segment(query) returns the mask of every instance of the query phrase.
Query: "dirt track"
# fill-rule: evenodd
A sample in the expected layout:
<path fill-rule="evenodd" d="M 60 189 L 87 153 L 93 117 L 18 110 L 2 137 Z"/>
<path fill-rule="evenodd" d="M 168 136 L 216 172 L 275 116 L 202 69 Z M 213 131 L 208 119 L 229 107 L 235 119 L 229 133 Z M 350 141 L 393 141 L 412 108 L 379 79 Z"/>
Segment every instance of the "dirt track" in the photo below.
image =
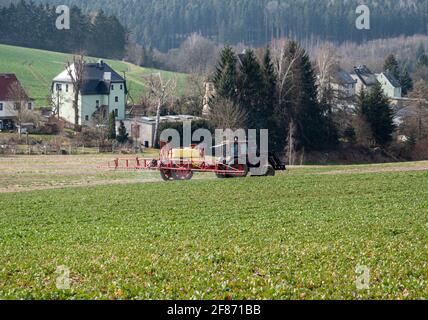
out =
<path fill-rule="evenodd" d="M 102 169 L 98 169 L 97 166 L 106 164 L 117 156 L 113 155 L 86 155 L 84 156 L 26 156 L 0 157 L 0 193 L 19 192 L 54 189 L 70 187 L 82 187 L 104 185 L 147 183 L 161 182 L 158 172 L 130 171 L 118 171 Z M 304 166 L 290 167 L 286 174 L 313 174 L 330 175 L 399 172 L 428 171 L 428 162 L 420 162 L 416 163 L 405 163 L 378 165 L 346 166 Z M 198 175 L 195 179 L 215 179 L 214 175 Z M 132 158 L 137 156 L 128 155 L 127 158 Z"/>

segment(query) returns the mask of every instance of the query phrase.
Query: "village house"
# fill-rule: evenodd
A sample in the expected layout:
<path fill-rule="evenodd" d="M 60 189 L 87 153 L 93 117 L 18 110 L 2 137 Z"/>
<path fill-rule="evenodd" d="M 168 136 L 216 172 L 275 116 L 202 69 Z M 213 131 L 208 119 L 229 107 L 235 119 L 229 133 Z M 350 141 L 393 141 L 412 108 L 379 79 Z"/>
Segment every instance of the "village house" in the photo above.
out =
<path fill-rule="evenodd" d="M 402 98 L 402 88 L 400 83 L 391 72 L 387 71 L 376 75 L 378 81 L 381 85 L 384 93 L 388 98 L 393 99 L 398 99 Z"/>
<path fill-rule="evenodd" d="M 354 68 L 354 73 L 350 75 L 356 82 L 356 93 L 358 96 L 361 92 L 363 90 L 367 92 L 370 92 L 371 90 L 378 82 L 376 75 L 372 73 L 370 69 L 364 65 L 361 66 L 355 67 Z"/>
<path fill-rule="evenodd" d="M 127 119 L 123 122 L 126 129 L 133 141 L 142 145 L 147 148 L 153 147 L 154 143 L 155 133 L 156 117 L 144 117 L 140 117 L 131 119 Z M 187 115 L 171 115 L 160 117 L 160 123 L 183 123 L 186 121 L 194 121 L 199 119 L 198 117 Z M 116 127 L 118 128 L 120 125 L 120 121 L 116 121 Z"/>
<path fill-rule="evenodd" d="M 349 73 L 344 70 L 340 69 L 333 73 L 331 81 L 331 87 L 338 97 L 343 98 L 350 98 L 356 95 L 356 90 L 357 80 L 353 79 Z"/>
<path fill-rule="evenodd" d="M 101 60 L 97 63 L 86 63 L 85 65 L 83 86 L 80 90 L 78 103 L 79 111 L 79 125 L 93 126 L 99 118 L 107 119 L 109 113 L 114 112 L 117 120 L 125 120 L 125 111 L 127 91 L 126 80 L 115 71 L 107 64 Z M 73 84 L 68 70 L 65 70 L 54 78 L 52 84 L 52 98 L 56 107 L 57 114 L 68 122 L 75 123 L 75 112 L 73 108 L 73 101 L 74 97 L 73 88 Z M 73 65 L 70 72 L 74 72 Z"/>
<path fill-rule="evenodd" d="M 19 121 L 20 115 L 28 111 L 33 112 L 33 101 L 29 97 L 15 74 L 0 74 L 0 130 L 11 130 L 15 128 Z"/>

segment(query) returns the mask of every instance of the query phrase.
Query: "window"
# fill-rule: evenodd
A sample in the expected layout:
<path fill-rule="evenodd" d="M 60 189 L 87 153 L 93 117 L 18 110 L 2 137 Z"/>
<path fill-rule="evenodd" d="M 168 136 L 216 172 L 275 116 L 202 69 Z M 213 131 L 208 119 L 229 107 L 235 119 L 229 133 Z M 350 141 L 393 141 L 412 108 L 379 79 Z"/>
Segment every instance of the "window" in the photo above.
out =
<path fill-rule="evenodd" d="M 89 116 L 87 114 L 85 117 L 85 121 L 89 121 Z"/>
<path fill-rule="evenodd" d="M 114 89 L 114 85 L 112 83 L 111 88 L 112 92 Z"/>
<path fill-rule="evenodd" d="M 60 84 L 56 84 L 56 91 L 62 91 L 62 85 Z"/>
<path fill-rule="evenodd" d="M 100 104 L 99 100 L 96 100 L 96 108 L 98 109 Z"/>
<path fill-rule="evenodd" d="M 27 106 L 28 106 L 28 110 L 32 110 L 32 104 L 30 101 Z"/>
<path fill-rule="evenodd" d="M 69 86 L 70 85 L 66 84 L 66 91 L 68 94 L 69 90 Z"/>
<path fill-rule="evenodd" d="M 116 117 L 118 117 L 118 109 L 116 109 L 114 110 L 115 116 Z"/>
<path fill-rule="evenodd" d="M 14 103 L 14 110 L 16 111 L 20 109 L 20 103 Z"/>
<path fill-rule="evenodd" d="M 121 83 L 120 88 L 120 90 L 123 90 L 123 85 Z"/>
<path fill-rule="evenodd" d="M 119 102 L 119 97 L 117 95 L 115 98 L 115 102 Z"/>
<path fill-rule="evenodd" d="M 3 103 L 0 103 L 0 111 L 3 111 Z"/>

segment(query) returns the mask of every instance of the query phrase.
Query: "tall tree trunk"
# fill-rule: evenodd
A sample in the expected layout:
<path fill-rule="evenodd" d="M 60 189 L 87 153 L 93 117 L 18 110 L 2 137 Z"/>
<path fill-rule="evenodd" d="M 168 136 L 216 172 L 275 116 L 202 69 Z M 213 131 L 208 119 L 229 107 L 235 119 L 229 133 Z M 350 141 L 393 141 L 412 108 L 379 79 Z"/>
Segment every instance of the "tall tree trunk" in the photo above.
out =
<path fill-rule="evenodd" d="M 78 103 L 79 95 L 77 90 L 75 90 L 74 98 L 73 103 L 73 107 L 75 115 L 74 128 L 76 132 L 80 132 L 81 131 L 81 127 L 79 124 L 79 110 Z"/>
<path fill-rule="evenodd" d="M 295 152 L 295 138 L 294 140 L 295 132 L 295 127 L 294 120 L 290 120 L 289 122 L 288 139 L 288 144 L 287 149 L 289 164 L 290 166 L 294 165 L 295 161 L 294 162 Z"/>
<path fill-rule="evenodd" d="M 155 131 L 153 141 L 153 147 L 155 147 L 157 146 L 159 141 L 158 140 L 158 134 L 160 123 L 161 104 L 161 101 L 159 100 L 157 108 L 156 116 Z"/>

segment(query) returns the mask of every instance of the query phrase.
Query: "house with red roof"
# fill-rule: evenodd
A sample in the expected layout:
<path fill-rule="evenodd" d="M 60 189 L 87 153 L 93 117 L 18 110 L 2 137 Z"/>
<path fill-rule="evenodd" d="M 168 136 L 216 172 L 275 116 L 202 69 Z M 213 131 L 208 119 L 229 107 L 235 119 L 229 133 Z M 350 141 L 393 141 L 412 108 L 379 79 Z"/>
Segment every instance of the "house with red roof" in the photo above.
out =
<path fill-rule="evenodd" d="M 26 111 L 33 111 L 33 102 L 28 96 L 15 74 L 0 73 L 0 130 L 9 129 L 13 129 L 19 119 L 19 115 Z"/>

